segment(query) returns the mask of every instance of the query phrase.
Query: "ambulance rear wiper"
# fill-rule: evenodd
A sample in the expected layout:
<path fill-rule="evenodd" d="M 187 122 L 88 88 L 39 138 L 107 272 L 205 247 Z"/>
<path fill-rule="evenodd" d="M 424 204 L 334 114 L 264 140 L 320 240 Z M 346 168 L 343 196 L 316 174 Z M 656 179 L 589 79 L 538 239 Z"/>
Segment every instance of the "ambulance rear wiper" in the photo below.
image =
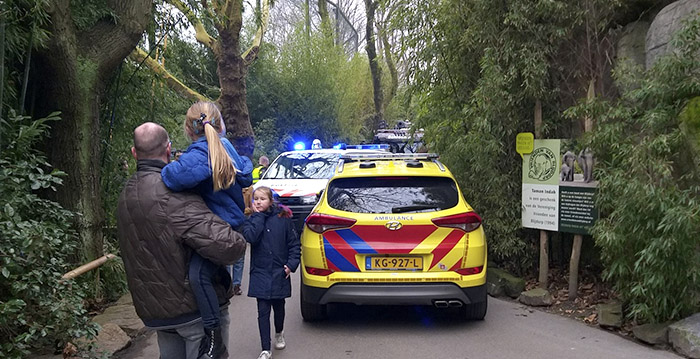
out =
<path fill-rule="evenodd" d="M 410 205 L 412 206 L 408 206 L 394 207 L 392 209 L 392 213 L 402 213 L 414 211 L 429 210 L 427 209 L 435 210 L 439 209 L 439 207 L 435 205 Z"/>

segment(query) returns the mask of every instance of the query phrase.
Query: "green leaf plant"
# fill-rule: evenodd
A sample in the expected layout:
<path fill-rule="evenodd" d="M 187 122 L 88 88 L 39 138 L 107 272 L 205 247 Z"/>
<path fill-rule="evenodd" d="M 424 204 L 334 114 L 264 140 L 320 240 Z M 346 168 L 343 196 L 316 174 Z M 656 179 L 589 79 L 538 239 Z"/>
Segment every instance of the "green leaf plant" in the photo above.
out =
<path fill-rule="evenodd" d="M 71 226 L 74 213 L 64 209 L 56 203 L 39 197 L 38 191 L 59 191 L 64 173 L 50 167 L 42 153 L 34 148 L 47 136 L 48 122 L 60 120 L 57 113 L 41 119 L 34 120 L 25 116 L 18 116 L 11 112 L 8 119 L 0 124 L 7 145 L 0 150 L 0 196 L 4 203 L 0 209 L 0 358 L 24 358 L 31 352 L 47 348 L 62 349 L 65 343 L 79 337 L 94 335 L 96 329 L 89 321 L 83 302 L 85 286 L 73 281 L 61 281 L 61 275 L 73 268 L 72 260 L 79 251 L 76 235 Z"/>

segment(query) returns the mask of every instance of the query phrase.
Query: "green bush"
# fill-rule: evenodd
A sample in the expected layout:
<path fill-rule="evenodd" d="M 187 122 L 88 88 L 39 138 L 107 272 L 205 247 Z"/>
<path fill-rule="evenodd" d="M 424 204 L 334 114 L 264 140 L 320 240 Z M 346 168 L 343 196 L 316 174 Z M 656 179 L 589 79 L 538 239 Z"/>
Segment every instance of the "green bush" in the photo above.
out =
<path fill-rule="evenodd" d="M 633 69 L 618 69 L 617 77 L 622 91 L 620 99 L 614 102 L 601 101 L 587 106 L 583 105 L 570 111 L 574 117 L 589 115 L 598 120 L 598 127 L 590 139 L 597 155 L 597 175 L 600 180 L 598 204 L 603 216 L 596 224 L 593 233 L 605 265 L 604 278 L 610 281 L 626 304 L 626 316 L 639 322 L 661 322 L 680 318 L 700 310 L 700 248 L 697 243 L 700 230 L 700 173 L 696 161 L 700 153 L 695 152 L 683 132 L 683 114 L 688 117 L 694 112 L 686 110 L 691 100 L 700 94 L 700 60 L 697 55 L 700 45 L 700 19 L 696 19 L 680 34 L 675 43 L 677 51 L 656 63 L 652 69 L 645 73 Z"/>
<path fill-rule="evenodd" d="M 71 227 L 75 214 L 50 201 L 37 197 L 37 191 L 56 191 L 61 184 L 63 173 L 55 169 L 51 170 L 43 155 L 34 149 L 35 144 L 46 137 L 49 121 L 59 120 L 57 114 L 37 120 L 11 114 L 9 120 L 0 124 L 0 128 L 5 146 L 0 155 L 0 196 L 3 200 L 0 211 L 0 358 L 20 358 L 37 348 L 62 348 L 65 343 L 77 337 L 94 335 L 96 328 L 90 324 L 83 303 L 85 287 L 73 281 L 62 281 L 61 276 L 72 268 L 71 259 L 77 257 L 79 240 Z"/>

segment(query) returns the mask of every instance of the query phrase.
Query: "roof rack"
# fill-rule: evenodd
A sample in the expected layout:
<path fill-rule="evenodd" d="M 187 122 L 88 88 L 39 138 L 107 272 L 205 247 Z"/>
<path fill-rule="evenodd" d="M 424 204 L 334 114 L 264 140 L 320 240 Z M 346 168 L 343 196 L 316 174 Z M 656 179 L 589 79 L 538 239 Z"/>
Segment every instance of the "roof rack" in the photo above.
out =
<path fill-rule="evenodd" d="M 439 155 L 435 153 L 356 153 L 346 153 L 341 155 L 338 167 L 338 172 L 342 174 L 345 162 L 362 161 L 366 162 L 373 161 L 389 161 L 393 160 L 414 161 L 427 160 L 435 163 L 442 172 L 445 172 L 445 167 L 438 161 Z"/>

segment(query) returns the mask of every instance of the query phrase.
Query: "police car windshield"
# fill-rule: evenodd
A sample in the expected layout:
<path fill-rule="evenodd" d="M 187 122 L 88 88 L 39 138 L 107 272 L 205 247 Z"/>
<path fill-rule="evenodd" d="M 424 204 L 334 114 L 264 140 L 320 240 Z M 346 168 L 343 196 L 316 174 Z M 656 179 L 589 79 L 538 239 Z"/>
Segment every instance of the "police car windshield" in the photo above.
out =
<path fill-rule="evenodd" d="M 291 153 L 278 157 L 270 166 L 265 173 L 264 179 L 328 179 L 333 176 L 339 157 L 339 153 L 306 153 L 300 152 L 298 153 Z"/>
<path fill-rule="evenodd" d="M 459 195 L 456 184 L 452 179 L 441 177 L 396 177 L 362 178 L 340 178 L 331 182 L 328 189 L 328 203 L 332 208 L 345 211 L 359 213 L 411 213 L 437 211 L 451 208 L 457 205 Z"/>

